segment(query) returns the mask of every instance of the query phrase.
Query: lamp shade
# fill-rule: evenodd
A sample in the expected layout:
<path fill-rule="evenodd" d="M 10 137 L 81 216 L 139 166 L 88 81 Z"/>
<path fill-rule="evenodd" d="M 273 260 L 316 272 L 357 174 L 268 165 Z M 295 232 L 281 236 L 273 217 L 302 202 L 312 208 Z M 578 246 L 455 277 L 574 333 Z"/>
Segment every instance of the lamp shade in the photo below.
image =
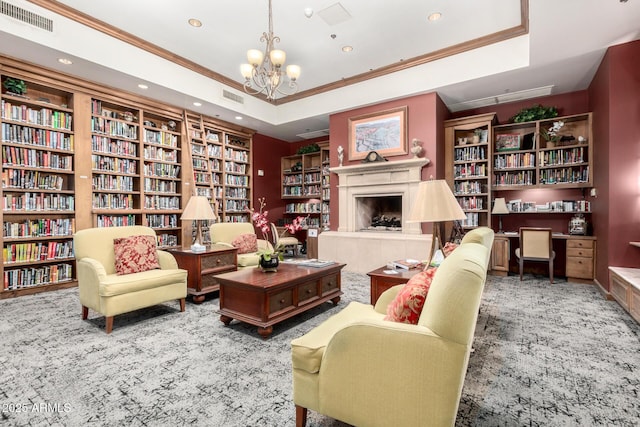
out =
<path fill-rule="evenodd" d="M 458 203 L 450 188 L 445 180 L 435 180 L 431 180 L 423 181 L 419 184 L 417 196 L 410 212 L 407 222 L 435 222 L 466 219 L 466 215 Z"/>
<path fill-rule="evenodd" d="M 496 198 L 494 201 L 494 205 L 492 210 L 492 214 L 509 214 L 509 211 L 506 204 L 505 199 L 506 198 Z"/>
<path fill-rule="evenodd" d="M 215 220 L 216 216 L 207 197 L 203 196 L 192 196 L 189 200 L 181 216 L 181 220 Z"/>

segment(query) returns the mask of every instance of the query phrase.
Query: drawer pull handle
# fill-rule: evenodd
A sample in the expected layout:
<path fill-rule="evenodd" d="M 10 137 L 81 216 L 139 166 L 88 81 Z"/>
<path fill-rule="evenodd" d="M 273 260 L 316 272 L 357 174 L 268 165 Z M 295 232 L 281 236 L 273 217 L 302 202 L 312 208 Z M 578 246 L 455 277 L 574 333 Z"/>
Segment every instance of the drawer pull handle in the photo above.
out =
<path fill-rule="evenodd" d="M 308 294 L 312 293 L 312 290 L 311 289 L 307 289 L 306 292 Z"/>
<path fill-rule="evenodd" d="M 280 304 L 284 304 L 285 303 L 285 299 L 281 299 L 279 302 Z"/>
<path fill-rule="evenodd" d="M 217 259 L 216 262 L 218 264 L 219 264 L 223 261 L 221 259 Z"/>

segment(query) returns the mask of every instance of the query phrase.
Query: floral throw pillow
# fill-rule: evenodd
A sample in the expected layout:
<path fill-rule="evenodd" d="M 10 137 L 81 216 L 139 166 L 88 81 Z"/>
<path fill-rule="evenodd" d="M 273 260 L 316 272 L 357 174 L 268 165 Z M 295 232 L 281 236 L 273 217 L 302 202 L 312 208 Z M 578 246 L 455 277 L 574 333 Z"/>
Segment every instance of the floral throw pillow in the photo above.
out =
<path fill-rule="evenodd" d="M 233 240 L 231 244 L 238 249 L 237 253 L 239 254 L 252 253 L 258 251 L 257 242 L 257 238 L 256 234 L 241 234 Z"/>
<path fill-rule="evenodd" d="M 444 256 L 446 257 L 450 255 L 459 245 L 455 243 L 451 242 L 446 242 L 444 246 L 443 247 Z"/>
<path fill-rule="evenodd" d="M 424 271 L 413 276 L 404 286 L 399 292 L 394 300 L 387 306 L 387 315 L 383 319 L 402 323 L 417 324 L 419 319 L 433 278 L 437 270 L 434 266 Z"/>
<path fill-rule="evenodd" d="M 146 271 L 160 268 L 159 262 L 157 254 L 156 240 L 155 236 L 147 235 L 139 235 L 114 239 L 115 264 L 116 274 L 121 275 Z"/>

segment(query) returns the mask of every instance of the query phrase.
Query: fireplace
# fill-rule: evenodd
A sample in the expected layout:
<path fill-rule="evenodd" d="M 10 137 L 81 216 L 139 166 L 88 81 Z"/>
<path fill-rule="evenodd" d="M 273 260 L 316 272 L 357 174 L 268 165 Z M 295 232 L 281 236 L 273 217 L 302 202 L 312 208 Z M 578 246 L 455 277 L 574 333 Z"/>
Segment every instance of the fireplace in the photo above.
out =
<path fill-rule="evenodd" d="M 338 174 L 338 203 L 339 207 L 338 230 L 320 233 L 318 237 L 318 258 L 336 260 L 347 264 L 344 270 L 365 273 L 392 261 L 405 258 L 424 259 L 430 253 L 431 235 L 422 235 L 421 223 L 412 223 L 406 222 L 422 176 L 422 168 L 430 163 L 428 159 L 420 158 L 383 162 L 367 163 L 331 168 L 331 172 Z M 370 222 L 376 217 L 383 217 L 399 221 L 399 226 L 374 225 Z"/>
<path fill-rule="evenodd" d="M 356 197 L 356 231 L 367 231 L 402 232 L 402 195 L 387 194 L 382 195 L 360 196 Z"/>

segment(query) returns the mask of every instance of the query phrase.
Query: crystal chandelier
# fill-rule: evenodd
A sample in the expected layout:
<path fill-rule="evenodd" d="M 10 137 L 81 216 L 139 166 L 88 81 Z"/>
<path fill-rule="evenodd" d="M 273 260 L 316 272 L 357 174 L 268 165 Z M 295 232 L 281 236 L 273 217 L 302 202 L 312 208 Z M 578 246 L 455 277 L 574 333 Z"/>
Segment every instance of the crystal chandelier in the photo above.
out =
<path fill-rule="evenodd" d="M 247 51 L 247 56 L 249 63 L 241 65 L 241 72 L 245 79 L 244 88 L 245 92 L 253 95 L 261 93 L 265 93 L 267 100 L 274 100 L 277 94 L 286 95 L 291 95 L 297 91 L 298 86 L 296 81 L 300 74 L 300 67 L 296 65 L 288 65 L 286 68 L 286 75 L 289 79 L 288 85 L 288 90 L 283 90 L 282 86 L 285 79 L 283 68 L 286 58 L 286 53 L 282 50 L 274 49 L 274 43 L 280 42 L 280 38 L 273 35 L 272 10 L 272 1 L 269 0 L 269 26 L 268 33 L 264 32 L 259 41 L 267 43 L 264 53 L 257 49 L 251 49 Z"/>

